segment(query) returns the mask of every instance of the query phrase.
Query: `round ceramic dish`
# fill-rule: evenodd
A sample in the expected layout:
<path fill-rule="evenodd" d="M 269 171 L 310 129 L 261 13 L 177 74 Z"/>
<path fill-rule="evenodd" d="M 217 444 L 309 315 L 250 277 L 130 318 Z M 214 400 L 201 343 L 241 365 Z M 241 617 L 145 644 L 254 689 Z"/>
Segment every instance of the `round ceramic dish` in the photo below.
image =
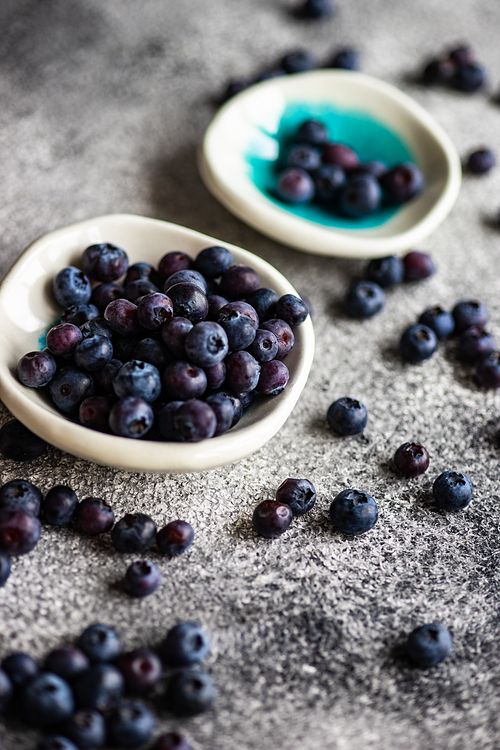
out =
<path fill-rule="evenodd" d="M 177 225 L 133 215 L 110 215 L 92 219 L 51 232 L 30 245 L 12 267 L 0 286 L 0 397 L 13 414 L 32 431 L 57 447 L 72 454 L 104 465 L 136 472 L 159 472 L 168 473 L 199 471 L 222 466 L 252 454 L 277 433 L 292 411 L 305 385 L 314 357 L 314 336 L 312 324 L 309 318 L 295 330 L 295 346 L 285 361 L 291 373 L 288 387 L 275 397 L 257 397 L 238 424 L 229 433 L 197 443 L 173 443 L 129 439 L 93 431 L 63 417 L 42 394 L 19 383 L 14 374 L 18 360 L 27 352 L 39 349 L 41 336 L 60 318 L 61 311 L 52 298 L 51 283 L 56 273 L 66 265 L 78 265 L 83 250 L 91 244 L 109 241 L 123 247 L 128 254 L 131 263 L 143 261 L 156 265 L 164 254 L 173 250 L 182 251 L 195 256 L 203 247 L 222 243 L 231 250 L 236 262 L 251 266 L 260 274 L 261 286 L 274 288 L 280 296 L 286 293 L 297 294 L 291 284 L 267 262 L 247 251 Z"/>
<path fill-rule="evenodd" d="M 373 77 L 351 71 L 320 70 L 277 78 L 251 87 L 233 98 L 221 108 L 206 132 L 199 156 L 199 171 L 208 189 L 235 215 L 272 238 L 302 251 L 331 256 L 368 258 L 384 256 L 404 251 L 417 244 L 434 231 L 450 211 L 457 197 L 461 181 L 460 158 L 451 140 L 435 120 L 417 103 L 396 88 Z M 256 186 L 252 159 L 274 162 L 278 154 L 277 133 L 284 114 L 292 106 L 298 105 L 306 112 L 330 106 L 342 115 L 342 111 L 358 113 L 368 122 L 373 121 L 388 129 L 407 149 L 424 174 L 425 188 L 419 196 L 396 210 L 392 216 L 379 225 L 361 228 L 329 226 L 295 215 L 288 208 L 273 201 Z"/>

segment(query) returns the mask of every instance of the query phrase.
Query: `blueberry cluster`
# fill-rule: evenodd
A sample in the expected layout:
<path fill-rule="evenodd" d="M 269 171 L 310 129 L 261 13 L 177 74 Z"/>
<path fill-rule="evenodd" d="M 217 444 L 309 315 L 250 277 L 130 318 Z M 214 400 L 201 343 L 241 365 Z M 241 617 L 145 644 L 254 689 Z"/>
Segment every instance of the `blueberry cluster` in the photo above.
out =
<path fill-rule="evenodd" d="M 319 67 L 318 62 L 314 55 L 305 49 L 296 49 L 285 54 L 278 62 L 259 72 L 253 80 L 245 78 L 235 78 L 228 83 L 220 101 L 224 103 L 235 95 L 249 88 L 252 84 L 287 75 L 310 71 Z M 334 49 L 329 57 L 321 67 L 348 70 L 359 70 L 361 66 L 361 55 L 357 48 L 350 46 L 342 46 Z M 326 17 L 329 4 L 328 0 L 305 0 L 304 5 L 297 9 L 296 14 L 309 18 Z"/>
<path fill-rule="evenodd" d="M 152 697 L 155 704 L 178 716 L 194 716 L 210 708 L 217 696 L 211 677 L 196 666 L 209 654 L 210 643 L 205 631 L 196 623 L 185 620 L 168 631 L 157 652 L 148 648 L 138 648 L 125 653 L 116 629 L 100 623 L 92 624 L 81 633 L 75 644 L 67 644 L 50 651 L 46 656 L 42 667 L 27 653 L 15 652 L 2 659 L 0 667 L 0 710 L 21 715 L 23 721 L 48 733 L 37 745 L 37 750 L 71 750 L 108 746 L 122 748 L 138 748 L 153 738 L 156 727 L 156 718 L 152 710 L 137 698 Z M 185 737 L 175 731 L 158 736 L 151 750 L 191 750 L 191 746 Z"/>
<path fill-rule="evenodd" d="M 278 176 L 276 194 L 284 202 L 304 205 L 314 201 L 327 211 L 354 219 L 358 219 L 380 210 L 383 204 L 400 205 L 415 197 L 423 190 L 424 180 L 420 169 L 411 161 L 389 167 L 381 161 L 373 161 L 362 163 L 354 150 L 346 144 L 331 141 L 326 127 L 319 120 L 306 120 L 300 125 L 293 143 L 282 144 L 277 162 Z"/>
<path fill-rule="evenodd" d="M 362 319 L 372 317 L 384 308 L 386 300 L 384 289 L 392 287 L 404 281 L 409 282 L 422 280 L 435 273 L 435 267 L 431 258 L 428 254 L 418 251 L 410 251 L 402 257 L 394 256 L 388 256 L 371 260 L 366 267 L 364 280 L 353 283 L 349 288 L 343 302 L 343 309 L 351 318 Z"/>
<path fill-rule="evenodd" d="M 487 80 L 486 69 L 477 59 L 474 51 L 467 43 L 447 50 L 427 61 L 421 73 L 422 82 L 429 85 L 444 85 L 466 93 L 472 93 L 482 88 Z"/>
<path fill-rule="evenodd" d="M 313 485 L 309 480 L 301 478 L 288 478 L 277 488 L 275 500 L 264 500 L 255 508 L 252 519 L 253 527 L 258 534 L 271 539 L 281 536 L 289 527 L 294 516 L 300 516 L 310 511 L 316 502 L 316 491 Z"/>
<path fill-rule="evenodd" d="M 45 350 L 26 353 L 18 362 L 16 376 L 25 386 L 45 389 L 54 405 L 67 417 L 78 419 L 83 426 L 125 437 L 194 442 L 222 434 L 235 425 L 255 395 L 276 395 L 286 387 L 290 376 L 284 360 L 294 346 L 293 328 L 305 320 L 309 310 L 302 300 L 288 293 L 281 297 L 272 289 L 260 287 L 259 276 L 251 267 L 235 264 L 231 251 L 219 246 L 202 249 L 194 259 L 182 252 L 170 252 L 161 258 L 158 268 L 146 263 L 129 264 L 125 251 L 110 243 L 89 246 L 82 255 L 83 271 L 75 267 L 62 268 L 53 281 L 54 298 L 64 309 L 60 323 L 48 330 Z"/>

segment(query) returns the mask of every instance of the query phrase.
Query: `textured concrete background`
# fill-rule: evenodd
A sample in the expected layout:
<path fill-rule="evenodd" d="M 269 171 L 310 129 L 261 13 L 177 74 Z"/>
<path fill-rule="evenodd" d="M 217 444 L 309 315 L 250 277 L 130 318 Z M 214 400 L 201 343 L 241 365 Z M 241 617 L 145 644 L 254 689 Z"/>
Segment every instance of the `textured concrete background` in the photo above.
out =
<path fill-rule="evenodd" d="M 72 530 L 45 528 L 36 550 L 14 562 L 12 576 L 0 593 L 0 657 L 20 648 L 40 657 L 97 620 L 116 625 L 127 648 L 156 643 L 177 620 L 191 618 L 204 623 L 214 642 L 208 665 L 220 692 L 213 711 L 182 722 L 159 710 L 160 728 L 181 728 L 199 750 L 359 750 L 498 748 L 500 729 L 499 578 L 498 393 L 480 391 L 449 345 L 421 366 L 403 366 L 394 349 L 401 332 L 426 307 L 436 303 L 450 307 L 461 297 L 480 297 L 491 309 L 491 330 L 500 337 L 500 231 L 490 225 L 500 208 L 500 169 L 483 178 L 466 178 L 452 215 L 420 248 L 432 254 L 439 272 L 424 283 L 391 290 L 384 312 L 364 324 L 339 315 L 338 304 L 350 280 L 362 271 L 363 263 L 306 256 L 268 240 L 233 217 L 208 194 L 196 173 L 195 150 L 215 111 L 214 102 L 232 75 L 253 75 L 295 47 L 307 47 L 323 61 L 340 44 L 355 43 L 363 51 L 363 70 L 401 87 L 426 107 L 448 131 L 461 154 L 486 143 L 500 153 L 500 108 L 488 98 L 500 85 L 500 6 L 497 0 L 377 0 L 339 1 L 339 15 L 323 23 L 300 23 L 291 16 L 292 0 L 190 0 L 3 0 L 0 6 L 0 135 L 2 190 L 0 205 L 0 277 L 29 242 L 49 230 L 104 213 L 131 212 L 177 222 L 254 251 L 275 265 L 315 303 L 316 362 L 301 400 L 280 433 L 253 456 L 223 469 L 178 476 L 128 474 L 88 463 L 54 449 L 30 466 L 0 460 L 1 481 L 26 477 L 46 491 L 56 483 L 72 484 L 79 496 L 100 495 L 112 504 L 118 517 L 130 510 L 148 511 L 160 525 L 179 516 L 195 525 L 193 550 L 173 562 L 150 555 L 164 573 L 160 591 L 142 601 L 130 600 L 118 584 L 130 560 L 114 551 L 108 539 L 87 540 Z M 490 91 L 472 96 L 418 87 L 411 78 L 426 56 L 462 39 L 472 43 L 491 74 Z M 309 477 L 319 491 L 316 507 L 277 542 L 256 537 L 250 526 L 251 510 L 288 476 Z M 347 539 L 329 525 L 327 512 L 334 495 L 349 486 L 369 491 L 379 503 L 381 517 L 375 529 L 361 538 Z M 437 619 L 449 626 L 455 639 L 452 657 L 437 669 L 421 672 L 411 667 L 399 651 L 405 636 L 416 624 Z M 433 478 L 450 467 L 467 472 L 475 487 L 475 500 L 466 511 L 454 515 L 437 511 L 428 498 Z M 364 437 L 339 440 L 324 427 L 327 405 L 344 394 L 362 399 L 371 415 Z M 409 481 L 396 478 L 389 462 L 398 445 L 413 438 L 425 443 L 432 457 L 428 475 Z M 8 750 L 33 749 L 37 735 L 12 724 L 3 732 Z"/>

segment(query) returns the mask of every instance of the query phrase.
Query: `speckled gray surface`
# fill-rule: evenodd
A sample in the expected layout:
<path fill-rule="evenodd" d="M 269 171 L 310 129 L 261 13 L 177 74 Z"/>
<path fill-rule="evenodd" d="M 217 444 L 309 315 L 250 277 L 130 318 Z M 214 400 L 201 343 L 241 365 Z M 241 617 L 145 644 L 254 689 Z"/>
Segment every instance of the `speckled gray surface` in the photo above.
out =
<path fill-rule="evenodd" d="M 55 449 L 29 466 L 0 460 L 1 481 L 26 477 L 45 490 L 57 483 L 72 484 L 80 498 L 97 494 L 112 504 L 118 517 L 130 510 L 148 511 L 160 525 L 179 516 L 193 523 L 197 534 L 191 552 L 173 561 L 150 555 L 164 573 L 160 591 L 142 601 L 128 599 L 118 584 L 130 560 L 113 551 L 109 539 L 87 539 L 70 530 L 46 528 L 34 552 L 15 561 L 9 581 L 0 592 L 0 657 L 20 648 L 40 658 L 50 649 L 73 639 L 90 621 L 114 623 L 127 647 L 156 643 L 177 619 L 199 619 L 211 634 L 214 648 L 207 664 L 220 692 L 213 711 L 182 722 L 160 709 L 158 731 L 176 727 L 185 732 L 197 750 L 383 750 L 499 748 L 500 729 L 499 576 L 498 393 L 480 391 L 448 346 L 423 365 L 403 366 L 394 349 L 402 328 L 434 302 L 450 307 L 460 298 L 478 296 L 490 307 L 492 331 L 500 336 L 500 234 L 490 223 L 500 208 L 500 169 L 483 178 L 466 178 L 453 213 L 420 248 L 432 253 L 439 272 L 425 283 L 393 289 L 382 314 L 360 325 L 339 315 L 338 304 L 350 280 L 362 271 L 363 263 L 306 256 L 268 240 L 233 217 L 208 194 L 196 173 L 195 150 L 214 112 L 213 102 L 233 75 L 251 76 L 292 48 L 306 47 L 324 61 L 334 47 L 350 42 L 361 46 L 364 71 L 398 85 L 425 106 L 448 131 L 461 154 L 486 143 L 500 152 L 500 109 L 483 93 L 472 96 L 418 87 L 410 78 L 424 58 L 459 40 L 470 40 L 491 74 L 490 91 L 500 86 L 500 7 L 497 0 L 339 1 L 339 15 L 324 23 L 300 23 L 290 15 L 291 1 L 171 0 L 4 0 L 0 6 L 0 135 L 2 190 L 0 206 L 0 276 L 31 240 L 51 229 L 104 213 L 130 212 L 174 221 L 249 249 L 274 264 L 315 303 L 316 361 L 302 398 L 280 433 L 252 457 L 218 470 L 186 475 L 131 475 L 78 460 Z M 276 542 L 256 537 L 249 524 L 253 508 L 288 476 L 307 476 L 318 488 L 317 506 Z M 360 538 L 346 538 L 331 528 L 326 511 L 339 490 L 352 486 L 369 491 L 379 501 L 380 519 L 374 530 Z M 452 657 L 438 668 L 422 672 L 411 667 L 400 653 L 405 634 L 419 623 L 438 619 L 450 627 L 455 641 Z M 475 486 L 475 499 L 466 511 L 456 514 L 439 513 L 428 499 L 433 477 L 449 467 L 466 471 Z M 363 438 L 338 439 L 325 428 L 326 407 L 345 393 L 361 399 L 370 411 L 370 422 Z M 389 468 L 395 447 L 409 439 L 422 439 L 432 456 L 429 472 L 417 480 L 400 480 Z M 2 732 L 7 750 L 33 749 L 38 735 L 11 723 Z"/>

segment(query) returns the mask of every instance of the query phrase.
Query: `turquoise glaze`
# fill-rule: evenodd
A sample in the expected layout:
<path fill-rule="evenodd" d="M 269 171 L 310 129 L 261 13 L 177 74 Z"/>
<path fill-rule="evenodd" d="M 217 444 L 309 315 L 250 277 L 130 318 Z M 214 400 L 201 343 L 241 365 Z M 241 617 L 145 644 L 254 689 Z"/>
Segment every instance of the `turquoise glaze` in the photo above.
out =
<path fill-rule="evenodd" d="M 283 145 L 296 140 L 296 132 L 305 119 L 318 119 L 327 127 L 331 141 L 342 143 L 351 147 L 358 155 L 362 162 L 377 160 L 383 161 L 389 168 L 406 161 L 414 161 L 414 157 L 408 147 L 399 136 L 367 113 L 359 110 L 350 110 L 334 107 L 330 104 L 312 103 L 295 103 L 287 106 L 279 123 L 277 132 L 272 133 L 261 128 L 260 136 L 274 139 L 276 152 Z M 246 156 L 249 176 L 255 184 L 273 203 L 296 216 L 322 225 L 346 229 L 365 229 L 377 227 L 385 223 L 398 211 L 399 207 L 385 207 L 375 213 L 359 219 L 346 218 L 326 211 L 322 206 L 314 204 L 304 205 L 290 205 L 275 197 L 277 178 L 276 161 L 268 157 L 269 147 L 263 149 L 259 146 L 263 142 L 259 137 L 251 146 Z"/>

